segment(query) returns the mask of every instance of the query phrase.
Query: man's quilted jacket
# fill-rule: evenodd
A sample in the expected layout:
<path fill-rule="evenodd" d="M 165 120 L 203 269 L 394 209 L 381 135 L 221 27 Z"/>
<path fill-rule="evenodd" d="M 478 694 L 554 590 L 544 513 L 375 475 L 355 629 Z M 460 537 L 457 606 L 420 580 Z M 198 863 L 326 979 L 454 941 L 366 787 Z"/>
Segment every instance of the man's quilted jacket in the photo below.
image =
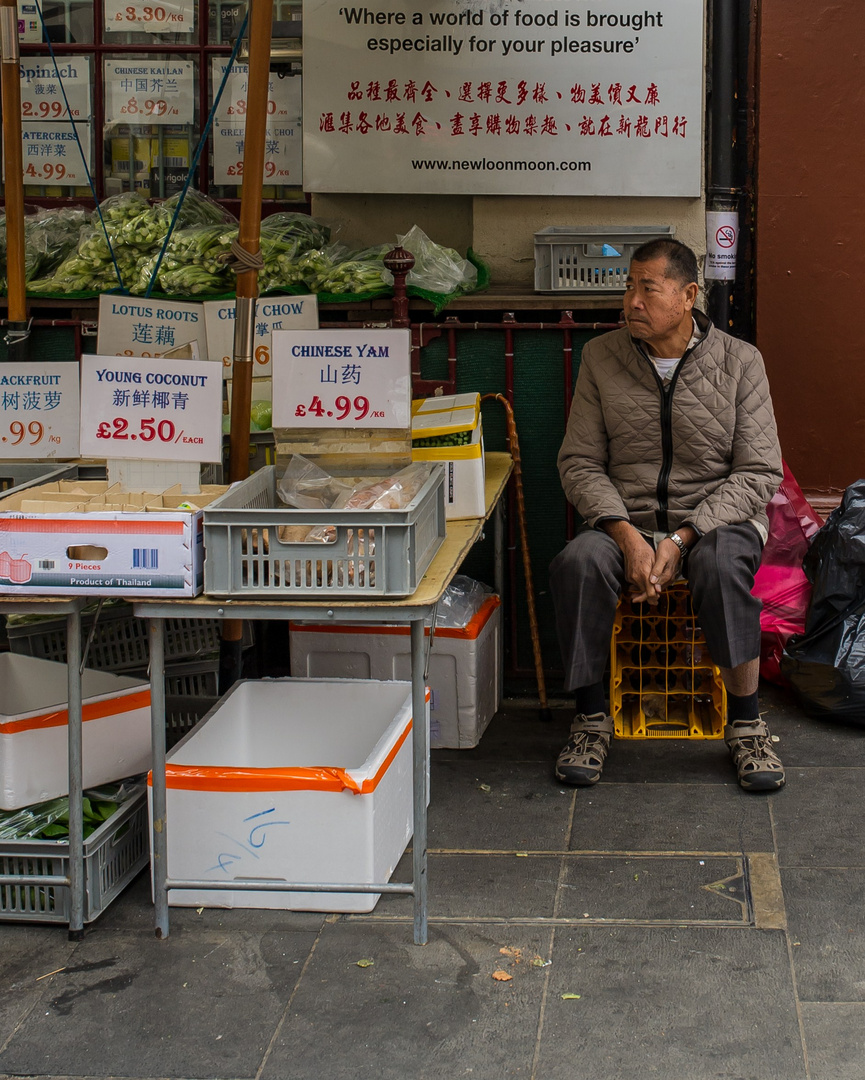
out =
<path fill-rule="evenodd" d="M 752 521 L 765 538 L 767 522 L 765 508 L 784 476 L 771 398 L 762 357 L 755 348 L 716 329 L 703 313 L 694 313 L 703 338 L 686 353 L 669 381 L 663 384 L 643 347 L 624 328 L 593 339 L 584 348 L 566 433 L 557 461 L 565 495 L 592 527 L 607 518 L 626 519 L 644 532 L 669 531 L 690 523 L 702 534 L 720 525 Z"/>

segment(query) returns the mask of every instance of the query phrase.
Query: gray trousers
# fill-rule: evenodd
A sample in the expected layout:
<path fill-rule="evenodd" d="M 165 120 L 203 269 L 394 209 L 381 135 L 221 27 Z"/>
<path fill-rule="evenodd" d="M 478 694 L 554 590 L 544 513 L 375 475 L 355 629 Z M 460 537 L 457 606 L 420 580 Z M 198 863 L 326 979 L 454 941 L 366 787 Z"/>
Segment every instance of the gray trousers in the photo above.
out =
<path fill-rule="evenodd" d="M 626 585 L 624 559 L 618 545 L 604 532 L 584 525 L 550 565 L 550 585 L 555 609 L 558 637 L 564 664 L 566 691 L 602 682 L 607 665 L 617 603 Z M 760 656 L 760 600 L 750 594 L 763 549 L 760 535 L 750 523 L 718 527 L 703 535 L 688 552 L 682 571 L 690 588 L 694 609 L 713 661 L 719 666 L 732 668 Z"/>

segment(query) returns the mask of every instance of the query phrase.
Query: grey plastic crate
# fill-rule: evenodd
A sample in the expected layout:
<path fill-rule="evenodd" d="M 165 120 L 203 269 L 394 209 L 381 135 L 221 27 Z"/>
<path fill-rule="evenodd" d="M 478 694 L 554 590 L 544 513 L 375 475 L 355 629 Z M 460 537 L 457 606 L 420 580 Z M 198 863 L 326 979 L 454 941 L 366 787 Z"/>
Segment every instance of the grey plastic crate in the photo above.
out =
<path fill-rule="evenodd" d="M 432 474 L 413 501 L 403 510 L 301 510 L 287 507 L 277 498 L 275 466 L 267 466 L 235 485 L 204 509 L 205 594 L 237 598 L 363 598 L 404 597 L 413 593 L 445 536 L 444 466 L 435 464 Z M 333 526 L 334 543 L 289 542 L 279 537 L 280 528 L 296 526 Z"/>
<path fill-rule="evenodd" d="M 149 661 L 149 639 L 148 620 L 133 615 L 131 604 L 105 607 L 99 614 L 87 653 L 86 667 L 118 673 L 147 668 Z M 205 620 L 170 618 L 164 620 L 165 654 L 167 662 L 200 658 L 218 652 L 220 647 L 220 620 Z M 43 659 L 66 663 L 66 618 L 60 617 L 6 626 L 10 651 Z M 82 614 L 82 638 L 87 641 L 94 623 L 95 612 L 85 610 Z M 250 623 L 244 623 L 244 648 L 252 644 L 252 629 Z"/>
<path fill-rule="evenodd" d="M 120 806 L 114 815 L 84 841 L 84 863 L 85 885 L 84 922 L 95 920 L 149 862 L 149 831 L 146 790 Z M 72 911 L 69 885 L 33 885 L 22 883 L 0 885 L 0 921 L 68 923 Z M 0 875 L 35 875 L 63 878 L 69 873 L 69 845 L 67 841 L 37 840 L 2 840 L 0 844 Z"/>
<path fill-rule="evenodd" d="M 551 226 L 534 233 L 535 266 L 535 290 L 539 292 L 564 292 L 587 293 L 620 292 L 624 290 L 631 256 L 640 245 L 654 238 L 673 238 L 675 226 Z M 603 254 L 607 249 L 613 249 L 617 254 Z"/>
<path fill-rule="evenodd" d="M 166 749 L 170 748 L 193 728 L 219 700 L 218 686 L 219 660 L 167 665 L 165 675 Z"/>

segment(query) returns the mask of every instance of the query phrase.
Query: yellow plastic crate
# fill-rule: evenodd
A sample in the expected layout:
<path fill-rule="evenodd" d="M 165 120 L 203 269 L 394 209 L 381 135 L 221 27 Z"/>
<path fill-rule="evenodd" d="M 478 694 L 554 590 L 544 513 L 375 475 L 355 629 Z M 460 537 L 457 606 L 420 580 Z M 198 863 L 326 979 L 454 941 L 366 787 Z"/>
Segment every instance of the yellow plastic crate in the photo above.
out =
<path fill-rule="evenodd" d="M 611 672 L 610 701 L 616 737 L 630 739 L 665 738 L 719 739 L 723 737 L 726 712 L 726 693 L 718 668 L 710 658 L 704 636 L 694 617 L 689 590 L 682 585 L 671 587 L 661 598 L 656 609 L 646 604 L 633 604 L 627 596 L 621 599 L 617 610 L 611 646 Z"/>

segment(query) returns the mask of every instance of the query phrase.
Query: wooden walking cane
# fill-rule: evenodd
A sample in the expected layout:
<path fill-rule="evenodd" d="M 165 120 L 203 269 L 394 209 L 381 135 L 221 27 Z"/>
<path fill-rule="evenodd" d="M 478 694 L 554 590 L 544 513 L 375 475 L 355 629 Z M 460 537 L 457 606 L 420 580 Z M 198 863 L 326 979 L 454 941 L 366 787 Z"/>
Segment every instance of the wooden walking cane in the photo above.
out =
<path fill-rule="evenodd" d="M 487 394 L 482 396 L 481 401 L 492 400 L 499 401 L 505 408 L 506 415 L 508 446 L 514 465 L 513 475 L 515 484 L 518 524 L 526 590 L 527 603 L 540 710 L 540 720 L 551 721 L 552 715 L 547 703 L 547 699 L 535 602 L 535 595 L 527 533 L 525 508 L 522 481 L 520 452 L 514 414 L 511 404 L 503 394 Z"/>

